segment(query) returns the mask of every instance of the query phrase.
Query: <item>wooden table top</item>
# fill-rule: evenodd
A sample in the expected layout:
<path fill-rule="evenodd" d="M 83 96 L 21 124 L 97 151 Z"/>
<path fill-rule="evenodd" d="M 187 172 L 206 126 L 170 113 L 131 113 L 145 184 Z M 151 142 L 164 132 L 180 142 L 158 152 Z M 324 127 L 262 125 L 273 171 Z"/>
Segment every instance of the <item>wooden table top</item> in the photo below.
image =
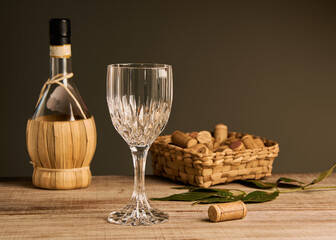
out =
<path fill-rule="evenodd" d="M 158 239 L 297 239 L 336 239 L 336 190 L 330 190 L 288 193 L 281 194 L 278 198 L 271 202 L 247 205 L 248 212 L 244 219 L 217 223 L 213 223 L 208 220 L 207 213 L 208 205 L 197 205 L 193 206 L 188 202 L 153 202 L 153 205 L 170 215 L 169 222 L 152 226 L 136 227 L 111 224 L 107 222 L 108 213 L 123 207 L 129 200 L 133 185 L 133 176 L 97 176 L 93 178 L 91 186 L 84 189 L 59 191 L 38 189 L 33 187 L 30 178 L 20 178 L 0 179 L 0 239 Z M 146 191 L 148 197 L 161 197 L 182 192 L 171 188 L 180 184 L 152 176 L 146 176 Z M 307 182 L 312 180 L 317 174 L 280 174 L 284 176 Z M 336 186 L 336 173 L 322 182 L 318 186 Z M 252 191 L 251 189 L 235 183 L 220 185 L 217 188 L 239 188 L 243 190 Z M 281 175 L 275 174 L 269 180 L 276 180 Z"/>

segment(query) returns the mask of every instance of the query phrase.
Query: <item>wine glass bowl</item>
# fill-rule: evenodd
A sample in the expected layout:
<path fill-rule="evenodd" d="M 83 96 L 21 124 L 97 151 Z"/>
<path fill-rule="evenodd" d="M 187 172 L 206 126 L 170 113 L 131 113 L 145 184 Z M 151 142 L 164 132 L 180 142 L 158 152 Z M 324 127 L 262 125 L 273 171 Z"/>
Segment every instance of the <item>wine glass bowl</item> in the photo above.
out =
<path fill-rule="evenodd" d="M 112 122 L 116 130 L 123 138 L 130 147 L 133 159 L 134 171 L 134 189 L 130 203 L 118 211 L 110 213 L 107 221 L 123 225 L 150 225 L 167 221 L 168 215 L 150 206 L 146 197 L 144 183 L 146 159 L 149 147 L 162 131 L 167 123 L 170 113 L 172 104 L 173 92 L 172 66 L 163 64 L 129 63 L 131 64 L 112 64 L 108 66 L 107 75 L 107 101 Z"/>

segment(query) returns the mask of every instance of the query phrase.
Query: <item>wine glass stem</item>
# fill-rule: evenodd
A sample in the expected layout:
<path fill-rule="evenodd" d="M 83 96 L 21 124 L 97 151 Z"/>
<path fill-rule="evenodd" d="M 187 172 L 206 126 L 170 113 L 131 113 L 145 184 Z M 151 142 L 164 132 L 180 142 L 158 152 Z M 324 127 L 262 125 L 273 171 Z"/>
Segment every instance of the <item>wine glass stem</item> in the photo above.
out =
<path fill-rule="evenodd" d="M 132 196 L 132 201 L 136 202 L 137 208 L 144 206 L 149 207 L 145 192 L 145 168 L 147 155 L 149 147 L 131 147 L 132 157 L 133 157 L 134 173 L 134 190 Z"/>

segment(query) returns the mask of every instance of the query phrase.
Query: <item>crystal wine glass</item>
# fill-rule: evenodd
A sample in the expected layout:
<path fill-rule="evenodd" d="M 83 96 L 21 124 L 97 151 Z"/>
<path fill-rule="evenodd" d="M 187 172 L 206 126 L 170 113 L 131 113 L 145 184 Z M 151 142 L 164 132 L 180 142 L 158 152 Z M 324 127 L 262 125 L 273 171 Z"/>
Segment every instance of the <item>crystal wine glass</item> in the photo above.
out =
<path fill-rule="evenodd" d="M 134 171 L 134 190 L 129 204 L 117 211 L 111 212 L 108 218 L 108 222 L 124 225 L 150 225 L 168 221 L 169 216 L 161 211 L 150 206 L 145 193 L 145 166 L 148 149 L 164 128 L 168 120 L 172 106 L 173 90 L 172 66 L 163 64 L 132 63 L 128 64 L 112 64 L 108 66 L 107 73 L 107 101 L 112 122 L 116 130 L 124 139 L 130 147 L 133 159 Z"/>

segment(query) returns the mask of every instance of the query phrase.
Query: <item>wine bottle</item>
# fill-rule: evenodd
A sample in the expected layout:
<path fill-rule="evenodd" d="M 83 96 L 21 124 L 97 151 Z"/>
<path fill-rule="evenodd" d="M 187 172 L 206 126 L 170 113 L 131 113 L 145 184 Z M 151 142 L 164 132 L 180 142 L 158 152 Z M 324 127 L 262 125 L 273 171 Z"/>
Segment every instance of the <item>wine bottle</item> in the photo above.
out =
<path fill-rule="evenodd" d="M 51 189 L 72 189 L 86 187 L 91 183 L 91 172 L 89 166 L 95 151 L 96 145 L 96 129 L 93 116 L 90 114 L 74 83 L 74 75 L 71 68 L 71 45 L 70 40 L 71 32 L 69 19 L 54 18 L 50 20 L 49 24 L 50 46 L 50 73 L 49 78 L 43 86 L 36 105 L 34 114 L 27 124 L 27 144 L 28 152 L 31 158 L 34 169 L 33 176 L 33 183 L 36 187 Z"/>

